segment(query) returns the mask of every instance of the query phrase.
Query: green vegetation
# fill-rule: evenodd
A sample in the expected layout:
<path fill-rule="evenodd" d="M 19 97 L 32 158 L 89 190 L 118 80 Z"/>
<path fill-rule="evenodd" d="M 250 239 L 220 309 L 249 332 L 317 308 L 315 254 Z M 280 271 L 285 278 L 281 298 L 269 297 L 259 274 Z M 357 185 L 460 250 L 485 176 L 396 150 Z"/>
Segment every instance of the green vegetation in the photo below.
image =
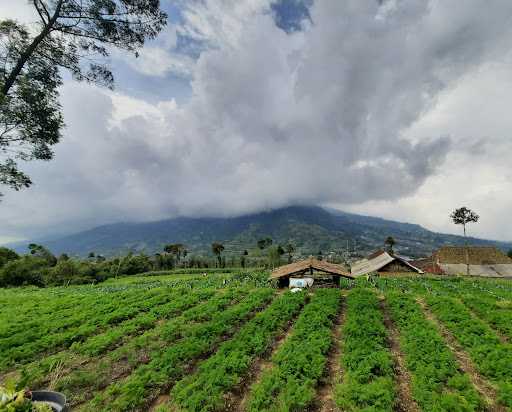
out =
<path fill-rule="evenodd" d="M 315 395 L 315 386 L 324 372 L 327 359 L 326 355 L 331 345 L 331 329 L 340 304 L 340 292 L 336 289 L 324 289 L 317 291 L 311 302 L 305 308 L 295 324 L 291 335 L 272 358 L 274 366 L 263 374 L 260 381 L 251 388 L 251 396 L 247 409 L 251 411 L 277 411 L 300 410 L 306 409 L 312 402 Z"/>
<path fill-rule="evenodd" d="M 393 376 L 393 363 L 387 344 L 387 334 L 382 313 L 379 306 L 379 300 L 373 291 L 365 289 L 356 289 L 349 294 L 347 301 L 346 320 L 342 331 L 343 341 L 341 362 L 344 372 L 343 382 L 336 387 L 336 403 L 343 411 L 357 411 L 372 407 L 380 411 L 392 411 L 395 399 Z"/>
<path fill-rule="evenodd" d="M 31 287 L 0 289 L 0 375 L 16 379 L 18 389 L 54 389 L 66 395 L 73 410 L 94 411 L 145 411 L 156 407 L 161 395 L 171 394 L 156 410 L 221 411 L 240 408 L 247 411 L 303 411 L 321 406 L 327 389 L 334 404 L 344 411 L 391 411 L 402 401 L 403 385 L 408 385 L 412 396 L 422 411 L 478 411 L 509 406 L 511 402 L 511 345 L 504 342 L 509 335 L 512 289 L 511 282 L 486 279 L 434 278 L 377 278 L 374 285 L 364 280 L 342 282 L 342 287 L 349 288 L 345 305 L 339 289 L 313 289 L 295 294 L 289 292 L 279 293 L 268 285 L 268 272 L 217 270 L 205 277 L 200 271 L 186 273 L 180 270 L 111 279 L 99 285 L 75 285 L 43 288 Z M 428 320 L 430 315 L 418 301 L 425 302 L 440 323 L 450 331 L 476 367 L 479 381 L 487 381 L 498 391 L 479 395 L 473 384 L 475 377 L 462 372 L 460 364 L 467 361 L 464 353 L 452 351 L 435 323 Z M 411 381 L 403 382 L 404 374 L 395 375 L 384 312 L 388 310 L 399 334 L 399 349 Z M 342 314 L 340 360 L 333 356 L 334 318 Z M 340 362 L 340 373 L 330 366 Z"/>
<path fill-rule="evenodd" d="M 23 390 L 18 391 L 13 387 L 4 387 L 0 386 L 0 411 L 11 412 L 51 412 L 53 411 L 51 407 L 45 403 L 32 401 L 30 396 L 30 392 Z"/>
<path fill-rule="evenodd" d="M 252 320 L 245 325 L 233 339 L 224 343 L 214 355 L 200 365 L 196 374 L 189 376 L 178 383 L 174 388 L 170 397 L 184 410 L 204 411 L 225 410 L 223 395 L 240 382 L 242 377 L 256 357 L 261 355 L 268 349 L 275 338 L 283 329 L 287 322 L 297 314 L 304 302 L 305 294 L 296 294 L 287 293 L 274 301 L 265 311 L 260 313 Z"/>
<path fill-rule="evenodd" d="M 459 411 L 472 411 L 481 409 L 482 401 L 471 384 L 468 376 L 459 372 L 454 356 L 445 343 L 433 324 L 426 319 L 418 303 L 414 301 L 413 297 L 391 291 L 386 297 L 393 318 L 399 330 L 401 338 L 401 348 L 405 355 L 406 365 L 412 376 L 412 389 L 414 398 L 422 409 L 428 411 L 442 411 L 446 410 Z"/>
<path fill-rule="evenodd" d="M 467 350 L 476 366 L 482 374 L 496 383 L 499 388 L 500 401 L 507 406 L 512 406 L 512 345 L 501 343 L 499 339 L 489 326 L 480 320 L 475 318 L 464 305 L 449 297 L 429 296 L 427 300 L 428 305 L 443 324 L 451 331 L 463 348 Z"/>
<path fill-rule="evenodd" d="M 102 410 L 108 406 L 108 410 L 125 410 L 144 409 L 148 402 L 160 393 L 161 389 L 184 376 L 188 369 L 188 365 L 196 359 L 210 353 L 222 340 L 224 336 L 232 335 L 238 325 L 249 318 L 254 311 L 263 307 L 273 295 L 273 291 L 269 289 L 260 289 L 250 294 L 240 303 L 220 312 L 213 314 L 212 320 L 203 324 L 191 325 L 179 331 L 181 339 L 174 344 L 151 353 L 149 362 L 140 366 L 127 378 L 110 386 L 102 393 L 98 395 L 83 409 L 93 411 Z"/>

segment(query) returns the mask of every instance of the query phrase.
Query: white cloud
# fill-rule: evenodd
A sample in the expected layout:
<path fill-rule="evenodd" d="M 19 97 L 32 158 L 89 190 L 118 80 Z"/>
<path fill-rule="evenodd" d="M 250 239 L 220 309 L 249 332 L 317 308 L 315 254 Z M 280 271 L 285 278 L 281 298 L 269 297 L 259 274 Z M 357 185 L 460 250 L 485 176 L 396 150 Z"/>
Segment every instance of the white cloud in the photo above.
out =
<path fill-rule="evenodd" d="M 505 110 L 510 104 L 512 74 L 506 39 L 510 39 L 512 3 L 498 0 L 493 7 L 482 8 L 479 0 L 468 0 L 462 8 L 454 1 L 397 0 L 380 9 L 375 0 L 317 1 L 311 11 L 312 22 L 303 32 L 287 34 L 275 26 L 267 1 L 205 1 L 185 2 L 184 23 L 175 30 L 209 45 L 196 62 L 187 61 L 185 71 L 191 71 L 193 93 L 189 101 L 179 106 L 173 101 L 152 104 L 119 94 L 114 95 L 89 87 L 68 85 L 62 90 L 67 126 L 65 141 L 58 146 L 56 159 L 50 163 L 29 165 L 36 185 L 28 191 L 8 195 L 0 207 L 7 221 L 7 236 L 49 231 L 56 227 L 65 231 L 117 220 L 147 220 L 179 215 L 221 215 L 238 214 L 297 203 L 337 204 L 352 210 L 417 222 L 439 230 L 452 230 L 446 214 L 460 203 L 475 208 L 482 216 L 478 234 L 512 240 L 512 225 L 500 221 L 512 201 L 507 163 L 512 149 L 507 139 L 511 128 Z M 168 54 L 149 48 L 145 57 L 133 63 L 141 70 L 157 76 L 179 67 Z"/>

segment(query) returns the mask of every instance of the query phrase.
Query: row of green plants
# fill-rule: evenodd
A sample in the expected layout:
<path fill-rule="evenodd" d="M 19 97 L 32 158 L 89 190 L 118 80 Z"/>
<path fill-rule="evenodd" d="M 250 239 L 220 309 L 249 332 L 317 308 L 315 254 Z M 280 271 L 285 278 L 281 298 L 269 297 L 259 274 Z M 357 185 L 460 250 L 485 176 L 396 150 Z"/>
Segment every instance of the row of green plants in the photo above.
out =
<path fill-rule="evenodd" d="M 327 360 L 327 355 L 332 342 L 332 329 L 334 320 L 339 310 L 341 298 L 339 290 L 335 289 L 318 289 L 309 304 L 305 307 L 294 326 L 290 336 L 277 351 L 272 358 L 273 367 L 263 373 L 260 380 L 252 386 L 246 410 L 253 412 L 270 411 L 290 411 L 303 410 L 311 405 L 315 396 L 315 389 L 318 382 L 324 373 Z"/>
<path fill-rule="evenodd" d="M 33 388 L 45 388 L 50 384 L 56 389 L 65 393 L 72 404 L 90 399 L 96 391 L 100 390 L 112 383 L 112 377 L 117 375 L 121 371 L 127 375 L 142 363 L 147 361 L 147 354 L 158 351 L 177 342 L 183 335 L 187 329 L 212 319 L 219 311 L 223 311 L 241 301 L 249 293 L 249 289 L 239 289 L 216 291 L 211 298 L 196 305 L 171 320 L 157 324 L 151 329 L 146 331 L 142 334 L 131 338 L 115 349 L 99 356 L 86 356 L 67 351 L 62 351 L 56 354 L 41 359 L 25 367 L 21 372 L 23 385 Z M 204 291 L 197 291 L 187 293 L 193 295 Z"/>
<path fill-rule="evenodd" d="M 132 288 L 106 293 L 96 293 L 83 296 L 72 293 L 66 295 L 55 297 L 48 295 L 48 299 L 58 304 L 52 305 L 53 311 L 46 311 L 44 302 L 35 300 L 33 304 L 23 308 L 25 316 L 18 315 L 18 305 L 12 305 L 6 306 L 8 313 L 13 317 L 5 323 L 0 330 L 0 342 L 7 340 L 14 340 L 18 334 L 23 334 L 26 340 L 30 340 L 31 336 L 40 336 L 43 332 L 48 333 L 71 326 L 81 324 L 83 320 L 88 318 L 95 313 L 97 309 L 106 308 L 115 308 L 121 302 L 129 303 L 142 300 L 144 296 L 148 297 L 162 292 L 163 288 L 155 288 L 147 293 L 141 294 L 139 290 Z"/>
<path fill-rule="evenodd" d="M 393 362 L 388 346 L 388 336 L 378 297 L 372 290 L 359 288 L 351 291 L 347 298 L 346 319 L 342 331 L 343 338 L 341 363 L 343 370 L 343 381 L 335 387 L 335 402 L 342 411 L 358 411 L 365 410 L 392 411 L 395 403 L 394 375 Z"/>
<path fill-rule="evenodd" d="M 468 376 L 460 372 L 456 359 L 433 324 L 426 319 L 421 307 L 410 294 L 395 292 L 388 292 L 386 298 L 392 317 L 400 333 L 400 345 L 405 357 L 406 365 L 412 376 L 412 395 L 422 410 L 427 411 L 477 411 L 483 409 L 483 401 L 473 387 Z"/>
<path fill-rule="evenodd" d="M 202 356 L 208 356 L 216 347 L 221 342 L 236 332 L 237 327 L 253 315 L 255 311 L 261 310 L 272 298 L 275 292 L 271 289 L 257 289 L 248 295 L 242 302 L 223 311 L 215 313 L 209 322 L 194 324 L 175 332 L 181 337 L 175 344 L 153 351 L 149 356 L 149 361 L 136 368 L 127 378 L 113 384 L 83 407 L 87 411 L 124 411 L 147 410 L 148 403 L 161 393 L 162 389 L 181 378 L 189 371 L 190 365 Z"/>
<path fill-rule="evenodd" d="M 221 345 L 216 353 L 207 360 L 200 364 L 196 373 L 185 378 L 177 383 L 171 393 L 171 398 L 176 405 L 183 410 L 204 411 L 222 411 L 226 409 L 224 394 L 238 385 L 256 358 L 268 351 L 278 335 L 282 333 L 287 324 L 295 317 L 304 303 L 306 297 L 305 293 L 286 293 L 274 301 L 267 309 L 259 313 L 250 321 L 230 340 Z"/>
<path fill-rule="evenodd" d="M 512 339 L 512 302 L 510 301 L 497 300 L 493 298 L 489 298 L 475 294 L 469 295 L 462 295 L 461 298 L 464 304 L 472 310 L 479 317 L 509 339 Z"/>
<path fill-rule="evenodd" d="M 502 343 L 494 331 L 484 322 L 474 317 L 468 309 L 461 303 L 450 297 L 428 296 L 426 302 L 438 319 L 447 327 L 461 345 L 469 354 L 480 373 L 497 384 L 499 397 L 498 401 L 507 406 L 512 407 L 512 345 Z"/>
<path fill-rule="evenodd" d="M 141 310 L 135 317 L 127 320 L 114 327 L 109 328 L 104 332 L 91 337 L 83 342 L 76 342 L 71 345 L 70 349 L 74 352 L 91 356 L 96 356 L 109 350 L 120 341 L 130 339 L 131 337 L 155 326 L 158 321 L 179 315 L 183 311 L 189 309 L 201 301 L 209 298 L 214 295 L 214 290 L 200 290 L 196 292 L 190 292 L 184 293 L 180 289 L 168 294 L 168 302 L 156 305 L 150 300 L 146 301 L 146 305 Z"/>
<path fill-rule="evenodd" d="M 167 302 L 173 295 L 172 291 L 164 289 L 156 289 L 150 291 L 147 296 L 134 295 L 129 298 L 110 301 L 102 305 L 94 304 L 76 311 L 72 316 L 62 316 L 50 322 L 41 321 L 37 327 L 31 328 L 7 338 L 0 340 L 0 370 L 18 363 L 25 363 L 31 361 L 44 352 L 53 352 L 70 346 L 74 343 L 83 341 L 88 337 L 98 333 L 108 326 L 112 326 L 130 318 L 145 308 Z"/>

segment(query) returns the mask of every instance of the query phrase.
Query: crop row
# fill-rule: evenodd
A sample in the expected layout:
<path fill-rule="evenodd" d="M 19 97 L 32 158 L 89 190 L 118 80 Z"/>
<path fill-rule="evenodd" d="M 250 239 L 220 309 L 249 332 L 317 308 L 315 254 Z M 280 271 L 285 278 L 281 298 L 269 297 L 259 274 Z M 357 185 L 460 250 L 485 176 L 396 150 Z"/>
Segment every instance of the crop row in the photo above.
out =
<path fill-rule="evenodd" d="M 91 396 L 93 392 L 103 388 L 111 383 L 111 377 L 121 372 L 128 373 L 145 360 L 145 354 L 171 344 L 180 339 L 184 330 L 192 325 L 205 319 L 209 320 L 217 311 L 221 311 L 238 302 L 249 292 L 241 288 L 218 292 L 212 298 L 185 311 L 179 316 L 169 321 L 158 324 L 153 328 L 129 340 L 114 350 L 100 357 L 88 357 L 68 351 L 62 351 L 57 354 L 46 357 L 25 367 L 22 372 L 23 380 L 30 388 L 47 387 L 49 379 L 53 374 L 58 374 L 52 386 L 66 393 L 72 402 L 85 400 Z M 192 295 L 202 292 L 198 290 L 187 294 Z"/>
<path fill-rule="evenodd" d="M 292 333 L 272 358 L 273 367 L 262 373 L 261 380 L 252 386 L 247 408 L 248 411 L 290 411 L 306 409 L 314 400 L 316 384 L 324 372 L 327 360 L 326 356 L 331 344 L 332 336 L 331 329 L 340 304 L 340 292 L 336 289 L 319 289 L 299 317 L 293 328 Z"/>
<path fill-rule="evenodd" d="M 345 411 L 356 411 L 368 408 L 381 411 L 392 411 L 395 400 L 393 361 L 387 343 L 388 337 L 378 299 L 375 293 L 367 289 L 354 289 L 347 298 L 347 305 L 346 320 L 342 330 L 343 342 L 342 358 L 341 360 L 344 373 L 343 382 L 336 387 L 335 394 L 336 405 Z"/>
<path fill-rule="evenodd" d="M 93 411 L 101 410 L 110 411 L 123 411 L 146 410 L 148 402 L 160 394 L 162 390 L 185 375 L 188 371 L 191 363 L 203 356 L 207 356 L 222 340 L 234 333 L 239 325 L 250 317 L 253 312 L 262 308 L 272 297 L 274 293 L 272 289 L 259 289 L 248 295 L 241 303 L 213 315 L 212 321 L 193 325 L 178 332 L 182 337 L 173 345 L 158 349 L 152 352 L 148 362 L 138 367 L 127 378 L 113 384 L 104 391 L 96 396 L 89 404 L 85 405 L 84 410 Z"/>
<path fill-rule="evenodd" d="M 498 337 L 490 327 L 482 321 L 474 317 L 466 307 L 452 298 L 428 296 L 427 303 L 437 317 L 450 331 L 470 356 L 480 373 L 497 384 L 499 388 L 499 401 L 508 406 L 512 406 L 512 345 L 501 343 Z"/>
<path fill-rule="evenodd" d="M 492 298 L 489 298 L 473 294 L 471 295 L 465 295 L 461 296 L 463 303 L 478 315 L 482 319 L 487 322 L 498 331 L 510 339 L 512 339 L 512 307 L 509 302 L 506 302 Z"/>
<path fill-rule="evenodd" d="M 68 296 L 62 296 L 56 299 L 59 305 L 54 306 L 52 312 L 45 312 L 44 307 L 41 307 L 41 303 L 35 305 L 30 312 L 30 316 L 26 319 L 16 319 L 17 310 L 10 310 L 13 316 L 12 321 L 7 322 L 4 327 L 0 330 L 0 344 L 16 339 L 18 335 L 22 336 L 26 339 L 36 337 L 42 333 L 54 332 L 63 328 L 78 324 L 83 320 L 94 314 L 94 310 L 98 311 L 104 308 L 113 308 L 121 302 L 126 303 L 136 302 L 144 296 L 151 296 L 159 291 L 157 290 L 142 294 L 138 290 L 125 290 L 118 293 L 101 294 L 101 293 L 84 296 L 79 296 L 72 294 Z M 50 293 L 48 299 L 52 298 Z"/>
<path fill-rule="evenodd" d="M 153 291 L 152 296 L 138 298 L 134 301 L 114 302 L 108 305 L 101 306 L 93 305 L 91 309 L 86 311 L 78 311 L 75 315 L 63 320 L 59 327 L 55 324 L 37 329 L 38 334 L 35 338 L 31 330 L 27 330 L 26 334 L 20 333 L 11 339 L 6 339 L 0 343 L 0 349 L 2 353 L 0 360 L 0 370 L 17 362 L 26 363 L 36 358 L 41 352 L 49 350 L 53 351 L 71 346 L 73 343 L 83 341 L 88 337 L 101 331 L 101 327 L 116 324 L 135 315 L 141 311 L 148 310 L 151 306 L 166 303 L 180 292 L 162 289 Z"/>
<path fill-rule="evenodd" d="M 399 329 L 401 349 L 405 356 L 406 365 L 412 376 L 412 395 L 422 409 L 426 411 L 469 411 L 480 410 L 482 401 L 470 382 L 469 377 L 459 371 L 456 360 L 434 325 L 426 319 L 421 308 L 410 295 L 390 292 L 386 296 L 393 319 Z"/>
<path fill-rule="evenodd" d="M 255 359 L 269 349 L 276 336 L 283 331 L 286 324 L 297 314 L 304 303 L 305 293 L 296 294 L 286 293 L 277 299 L 265 310 L 257 315 L 240 329 L 234 338 L 222 344 L 214 355 L 200 365 L 196 373 L 178 382 L 171 392 L 171 399 L 184 410 L 203 411 L 220 411 L 225 410 L 225 404 L 224 394 L 238 384 Z"/>
<path fill-rule="evenodd" d="M 184 310 L 188 309 L 195 305 L 200 301 L 211 297 L 215 293 L 211 290 L 204 289 L 197 292 L 189 292 L 185 294 L 173 294 L 173 298 L 170 302 L 152 307 L 148 305 L 135 317 L 122 322 L 118 326 L 111 328 L 104 332 L 90 338 L 83 342 L 75 342 L 70 349 L 77 353 L 93 356 L 103 353 L 117 343 L 122 339 L 126 340 L 135 334 L 139 333 L 144 330 L 149 329 L 155 326 L 157 321 L 161 319 L 166 319 L 177 315 Z"/>

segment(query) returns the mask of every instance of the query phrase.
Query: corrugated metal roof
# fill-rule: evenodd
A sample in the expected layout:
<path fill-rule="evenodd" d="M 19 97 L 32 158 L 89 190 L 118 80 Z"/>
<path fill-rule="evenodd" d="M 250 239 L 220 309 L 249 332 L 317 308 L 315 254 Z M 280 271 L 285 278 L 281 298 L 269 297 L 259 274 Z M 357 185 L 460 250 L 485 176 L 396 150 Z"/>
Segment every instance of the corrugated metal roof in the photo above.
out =
<path fill-rule="evenodd" d="M 388 264 L 396 260 L 401 262 L 409 267 L 415 271 L 419 273 L 423 273 L 422 270 L 414 266 L 405 260 L 397 256 L 389 254 L 388 252 L 383 251 L 379 251 L 379 253 L 372 254 L 370 259 L 364 259 L 356 262 L 352 265 L 351 270 L 351 274 L 354 276 L 359 276 L 378 271 L 379 270 Z"/>

